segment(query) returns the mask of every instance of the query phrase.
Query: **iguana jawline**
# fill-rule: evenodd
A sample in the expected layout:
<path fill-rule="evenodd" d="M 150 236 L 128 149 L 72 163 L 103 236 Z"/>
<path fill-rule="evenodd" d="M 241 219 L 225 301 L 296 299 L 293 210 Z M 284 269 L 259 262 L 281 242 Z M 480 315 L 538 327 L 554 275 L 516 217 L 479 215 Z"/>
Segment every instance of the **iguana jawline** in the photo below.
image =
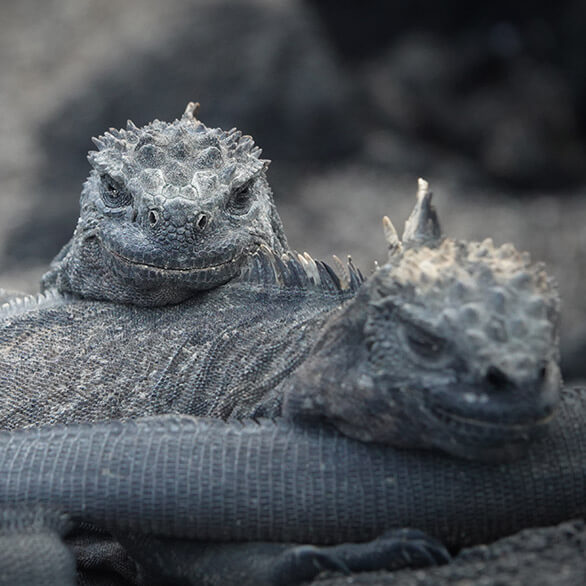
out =
<path fill-rule="evenodd" d="M 109 248 L 101 241 L 104 250 L 119 260 L 126 264 L 131 265 L 136 268 L 143 268 L 146 270 L 155 271 L 163 273 L 192 274 L 203 274 L 217 272 L 224 268 L 231 268 L 233 265 L 235 269 L 239 269 L 240 267 L 247 259 L 260 245 L 254 248 L 242 251 L 242 253 L 226 261 L 214 265 L 210 264 L 200 267 L 188 267 L 184 268 L 170 267 L 135 261 Z"/>

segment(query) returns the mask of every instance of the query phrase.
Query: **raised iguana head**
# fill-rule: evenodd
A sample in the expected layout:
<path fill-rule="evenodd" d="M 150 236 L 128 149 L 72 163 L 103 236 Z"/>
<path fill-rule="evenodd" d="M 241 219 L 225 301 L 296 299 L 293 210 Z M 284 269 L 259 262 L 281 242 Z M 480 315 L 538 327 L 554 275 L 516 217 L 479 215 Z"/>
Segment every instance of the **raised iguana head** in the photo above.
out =
<path fill-rule="evenodd" d="M 156 120 L 139 129 L 130 120 L 125 130 L 112 129 L 93 141 L 99 149 L 89 153 L 88 160 L 93 168 L 82 192 L 80 220 L 72 240 L 54 262 L 51 271 L 44 277 L 44 288 L 55 285 L 62 291 L 74 293 L 83 297 L 146 305 L 160 305 L 182 301 L 197 290 L 208 289 L 226 282 L 238 274 L 248 255 L 263 243 L 278 252 L 287 248 L 286 241 L 266 177 L 268 161 L 260 158 L 261 149 L 255 146 L 252 138 L 234 129 L 228 131 L 207 127 L 195 117 L 198 104 L 190 103 L 181 119 L 168 123 Z"/>
<path fill-rule="evenodd" d="M 497 248 L 492 241 L 464 242 L 442 237 L 426 183 L 421 181 L 416 206 L 407 222 L 401 243 L 388 218 L 384 221 L 390 253 L 388 262 L 367 279 L 356 296 L 326 329 L 311 359 L 299 370 L 293 390 L 289 393 L 283 410 L 290 415 L 321 416 L 333 422 L 343 433 L 359 439 L 416 447 L 435 447 L 461 457 L 495 459 L 515 456 L 523 452 L 528 440 L 550 420 L 558 402 L 560 383 L 558 340 L 559 299 L 556 286 L 540 264 L 531 264 L 528 254 L 518 252 L 510 243 Z"/>

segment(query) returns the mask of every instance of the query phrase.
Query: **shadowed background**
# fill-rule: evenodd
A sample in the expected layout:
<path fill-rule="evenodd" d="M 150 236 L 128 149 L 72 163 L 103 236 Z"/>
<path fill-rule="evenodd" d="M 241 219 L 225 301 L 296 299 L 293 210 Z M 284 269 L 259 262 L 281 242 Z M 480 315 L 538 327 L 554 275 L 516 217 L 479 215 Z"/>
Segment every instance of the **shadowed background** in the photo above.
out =
<path fill-rule="evenodd" d="M 564 303 L 562 341 L 566 379 L 586 378 L 586 300 L 583 291 L 586 260 L 586 6 L 582 1 L 548 3 L 496 1 L 478 6 L 472 15 L 462 1 L 341 3 L 330 0 L 126 0 L 4 0 L 0 6 L 0 286 L 33 291 L 48 262 L 70 237 L 78 211 L 78 196 L 89 167 L 84 156 L 92 146 L 90 138 L 111 126 L 120 127 L 131 117 L 139 126 L 155 118 L 170 120 L 180 115 L 189 100 L 201 101 L 200 117 L 208 126 L 237 127 L 253 136 L 273 163 L 269 174 L 292 247 L 320 256 L 350 253 L 365 272 L 386 254 L 379 219 L 387 213 L 400 228 L 412 205 L 418 175 L 430 181 L 445 232 L 454 237 L 511 241 L 546 264 L 559 281 Z"/>

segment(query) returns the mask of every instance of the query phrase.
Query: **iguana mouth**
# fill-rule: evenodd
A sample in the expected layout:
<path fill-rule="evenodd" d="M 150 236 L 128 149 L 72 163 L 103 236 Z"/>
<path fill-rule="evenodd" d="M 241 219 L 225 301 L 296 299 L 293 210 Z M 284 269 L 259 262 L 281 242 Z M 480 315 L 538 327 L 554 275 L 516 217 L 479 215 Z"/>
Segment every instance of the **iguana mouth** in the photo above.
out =
<path fill-rule="evenodd" d="M 242 261 L 242 259 L 247 255 L 246 251 L 239 255 L 227 261 L 211 265 L 207 265 L 203 267 L 167 267 L 160 265 L 135 261 L 124 256 L 106 247 L 104 247 L 108 252 L 119 260 L 130 265 L 148 270 L 156 270 L 156 271 L 180 274 L 195 274 L 208 272 L 228 267 Z"/>
<path fill-rule="evenodd" d="M 513 423 L 505 422 L 493 422 L 473 417 L 468 417 L 454 413 L 434 405 L 432 405 L 428 408 L 435 418 L 445 424 L 451 427 L 456 428 L 468 427 L 472 429 L 502 431 L 517 432 L 522 433 L 535 427 L 545 425 L 551 421 L 555 414 L 555 410 L 543 416 Z"/>
<path fill-rule="evenodd" d="M 517 459 L 525 455 L 529 448 L 531 440 L 545 432 L 555 415 L 555 409 L 541 416 L 537 415 L 533 418 L 528 417 L 514 422 L 503 422 L 484 420 L 477 417 L 467 416 L 449 411 L 437 405 L 428 404 L 426 410 L 430 418 L 444 429 L 441 438 L 433 441 L 435 446 L 457 457 L 488 462 L 503 462 Z"/>
<path fill-rule="evenodd" d="M 505 391 L 501 389 L 497 393 L 492 387 L 484 385 L 480 382 L 476 385 L 463 383 L 427 390 L 424 396 L 424 407 L 431 417 L 449 429 L 456 431 L 460 428 L 464 431 L 468 428 L 471 434 L 477 433 L 494 434 L 498 440 L 498 433 L 510 436 L 516 434 L 525 434 L 533 428 L 545 426 L 555 415 L 559 401 L 559 382 L 554 372 L 549 378 L 537 377 L 526 383 L 513 386 Z"/>
<path fill-rule="evenodd" d="M 136 261 L 125 256 L 105 245 L 102 240 L 102 247 L 111 255 L 123 263 L 142 270 L 174 275 L 193 275 L 220 272 L 224 269 L 231 268 L 239 268 L 246 258 L 260 246 L 256 245 L 250 249 L 244 249 L 241 253 L 228 260 L 214 264 L 210 264 L 199 267 L 170 267 L 149 263 Z"/>

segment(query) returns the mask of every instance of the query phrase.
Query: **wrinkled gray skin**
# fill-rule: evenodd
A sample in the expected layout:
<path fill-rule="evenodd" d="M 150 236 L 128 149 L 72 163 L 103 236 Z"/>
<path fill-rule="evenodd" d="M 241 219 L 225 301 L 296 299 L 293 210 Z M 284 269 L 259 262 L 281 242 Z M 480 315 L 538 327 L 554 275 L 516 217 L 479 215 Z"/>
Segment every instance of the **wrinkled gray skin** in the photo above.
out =
<path fill-rule="evenodd" d="M 523 454 L 530 440 L 548 426 L 558 400 L 557 335 L 558 300 L 555 288 L 542 271 L 510 247 L 442 240 L 428 192 L 422 188 L 401 242 L 389 236 L 390 260 L 360 287 L 361 276 L 353 267 L 342 280 L 325 264 L 285 252 L 285 239 L 263 241 L 245 225 L 241 232 L 253 236 L 241 259 L 226 265 L 239 271 L 214 281 L 217 254 L 209 265 L 181 255 L 173 264 L 160 256 L 168 243 L 156 230 L 176 223 L 175 214 L 185 208 L 184 196 L 158 198 L 170 214 L 165 224 L 149 203 L 135 209 L 143 192 L 129 180 L 129 190 L 99 187 L 95 174 L 87 183 L 78 230 L 45 278 L 46 293 L 39 298 L 13 299 L 4 306 L 0 330 L 0 425 L 7 429 L 59 422 L 92 421 L 171 412 L 232 418 L 285 415 L 294 419 L 325 419 L 352 437 L 411 447 L 435 448 L 471 459 L 506 459 Z M 120 168 L 114 164 L 122 136 L 111 136 L 92 162 L 98 172 L 129 177 L 129 149 L 120 145 Z M 204 208 L 205 224 L 188 228 L 205 234 L 210 218 L 222 217 L 222 205 L 233 200 L 234 192 L 227 190 L 214 207 Z M 391 537 L 386 562 L 405 555 L 401 539 Z M 278 236 L 281 224 L 269 205 L 271 233 Z M 193 296 L 193 292 L 230 280 L 226 285 Z M 361 561 L 379 558 L 368 548 Z M 319 549 L 315 554 L 325 563 L 331 558 Z M 137 507 L 151 506 L 138 497 Z M 174 125 L 152 123 L 160 130 Z M 438 546 L 426 544 L 421 547 L 436 551 Z M 306 559 L 315 568 L 313 552 Z M 110 298 L 126 304 L 102 301 Z"/>
<path fill-rule="evenodd" d="M 41 422 L 75 422 L 173 412 L 207 415 L 227 419 L 281 415 L 306 421 L 311 431 L 325 419 L 350 436 L 411 447 L 437 448 L 470 459 L 506 459 L 524 454 L 530 441 L 548 426 L 558 398 L 557 339 L 558 294 L 543 272 L 511 248 L 438 239 L 419 244 L 404 236 L 403 243 L 390 239 L 391 259 L 363 283 L 353 266 L 344 280 L 323 263 L 263 249 L 251 254 L 239 278 L 176 306 L 148 308 L 64 297 L 57 293 L 7 303 L 0 329 L 0 413 L 2 428 L 35 427 Z M 79 556 L 99 543 L 99 558 L 132 576 L 124 583 L 149 583 L 147 578 L 163 574 L 172 583 L 192 583 L 207 575 L 208 583 L 249 583 L 283 584 L 285 577 L 292 583 L 313 577 L 321 567 L 349 572 L 446 560 L 440 544 L 415 532 L 388 534 L 371 542 L 319 547 L 266 543 L 221 546 L 161 541 L 136 520 L 129 522 L 130 536 L 110 525 L 125 548 L 98 533 L 86 535 L 77 552 L 80 571 L 91 569 Z M 479 524 L 474 514 L 460 507 L 468 492 L 457 497 L 453 507 L 482 532 L 479 541 L 537 523 L 552 523 L 578 514 L 575 504 L 584 494 L 570 482 L 568 495 L 555 490 L 557 500 L 547 497 L 529 507 L 530 515 L 510 516 L 511 502 L 503 503 L 503 495 L 542 494 L 541 483 L 552 486 L 534 459 L 518 490 L 512 485 L 490 487 L 491 472 L 469 490 L 480 498 L 479 509 L 494 504 L 488 518 L 499 512 L 519 525 Z M 103 454 L 97 438 L 105 439 L 104 450 L 122 448 L 124 473 L 96 464 L 111 479 L 131 478 L 129 490 L 132 511 L 168 511 L 167 501 L 152 500 L 152 491 L 126 472 L 158 469 L 150 459 L 156 453 L 170 456 L 156 478 L 177 480 L 168 464 L 186 460 L 156 446 L 157 434 L 136 445 L 130 424 L 118 424 L 139 452 L 127 454 L 117 440 L 105 438 L 99 428 L 90 440 L 72 430 L 74 452 L 83 457 L 87 440 Z M 362 534 L 373 514 L 356 521 L 356 533 L 344 534 L 325 517 L 327 534 L 340 541 L 367 539 L 396 524 L 421 522 L 411 514 L 422 507 L 406 503 L 403 516 Z M 261 510 L 276 504 L 270 516 L 285 533 L 292 527 L 278 511 L 291 510 L 295 516 L 307 506 L 278 505 L 281 484 L 242 493 L 246 501 L 261 503 Z M 25 445 L 5 462 L 17 474 L 25 452 L 41 458 L 29 469 L 53 470 L 42 449 L 65 454 L 52 440 L 38 451 Z M 279 427 L 262 450 L 278 477 L 294 460 L 307 470 L 302 455 L 285 457 L 272 451 L 281 432 Z M 220 454 L 220 463 L 205 465 L 206 477 L 223 483 L 229 470 L 220 445 L 205 452 Z M 249 478 L 263 478 L 264 472 L 245 456 L 246 445 L 256 454 L 255 446 L 243 443 L 236 456 Z M 124 520 L 125 514 L 110 496 L 102 500 L 87 496 L 81 502 L 105 505 L 104 515 Z M 360 502 L 343 502 L 346 484 L 338 479 L 336 489 L 326 489 L 327 499 L 338 493 L 343 511 L 362 511 Z M 422 193 L 405 232 L 430 212 L 429 195 Z M 409 481 L 401 503 L 415 494 L 443 509 L 443 496 L 431 501 L 428 492 Z M 38 502 L 70 510 L 65 502 L 48 494 L 40 499 L 31 501 L 7 500 L 6 504 Z M 348 461 L 354 448 L 343 449 L 343 455 L 318 457 L 316 466 Z M 388 475 L 366 487 L 351 480 L 361 494 L 376 494 L 388 481 Z M 507 311 L 516 317 L 515 330 L 495 329 L 495 318 L 508 318 Z M 436 485 L 437 478 L 424 457 L 422 486 Z M 453 494 L 454 478 L 461 479 L 472 464 L 463 462 L 447 484 L 446 494 Z M 312 454 L 316 447 L 305 447 L 295 434 L 285 437 L 285 444 Z M 91 459 L 81 465 L 89 486 L 97 486 Z M 563 482 L 560 465 L 568 455 L 559 447 L 553 476 Z M 388 468 L 412 478 L 418 455 L 407 466 Z M 298 475 L 312 493 L 305 502 L 313 502 L 315 475 Z M 30 553 L 27 527 L 21 541 L 8 539 Z M 172 526 L 179 527 L 194 515 L 182 511 Z M 46 546 L 52 552 L 61 540 L 53 531 Z M 377 465 L 358 472 L 357 478 L 372 478 Z M 318 446 L 347 445 L 337 440 L 317 439 Z M 230 502 L 223 498 L 203 510 L 217 510 Z M 222 442 L 225 428 L 218 428 L 212 435 Z M 363 446 L 356 462 L 373 453 Z M 129 551 L 144 569 L 138 569 L 124 552 Z M 267 539 L 267 535 L 247 533 L 247 539 Z M 239 505 L 234 508 L 237 526 L 242 512 Z M 306 539 L 284 533 L 278 539 Z M 553 506 L 542 514 L 539 503 Z M 505 480 L 517 477 L 504 469 Z M 484 341 L 482 353 L 473 342 Z M 31 487 L 36 473 L 24 481 Z M 463 536 L 449 542 L 461 546 Z M 70 488 L 79 484 L 68 475 Z M 462 327 L 449 327 L 454 318 Z"/>
<path fill-rule="evenodd" d="M 71 241 L 53 263 L 43 282 L 47 295 L 40 305 L 60 303 L 56 292 L 88 300 L 108 300 L 127 305 L 72 304 L 54 315 L 51 325 L 44 325 L 45 312 L 23 313 L 20 326 L 5 322 L 5 339 L 0 338 L 0 364 L 8 388 L 17 381 L 26 392 L 29 410 L 9 392 L 0 401 L 0 424 L 14 428 L 38 423 L 39 405 L 44 405 L 46 423 L 103 418 L 105 399 L 109 401 L 108 417 L 128 417 L 170 411 L 225 417 L 276 416 L 283 410 L 288 417 L 327 418 L 350 437 L 405 446 L 438 448 L 462 457 L 491 459 L 516 456 L 554 412 L 560 383 L 557 329 L 559 302 L 555 287 L 543 270 L 509 245 L 497 248 L 491 242 L 465 243 L 443 238 L 426 181 L 420 180 L 416 204 L 400 241 L 389 219 L 384 219 L 390 259 L 360 290 L 356 278 L 346 292 L 326 265 L 290 254 L 265 176 L 267 161 L 259 159 L 260 149 L 238 132 L 207 128 L 193 116 L 198 105 L 189 103 L 182 119 L 169 124 L 158 120 L 140 129 L 129 123 L 127 130 L 109 132 L 95 141 L 99 149 L 87 157 L 94 168 L 82 192 L 80 219 Z M 190 298 L 200 290 L 195 302 L 155 313 L 131 309 L 128 305 L 164 306 Z M 244 285 L 203 296 L 201 292 L 236 278 Z M 281 288 L 278 301 L 266 299 L 267 275 Z M 172 366 L 189 347 L 188 374 Z M 119 361 L 115 379 L 100 365 L 102 360 Z M 225 336 L 231 337 L 229 347 L 208 355 Z M 168 400 L 170 386 L 179 384 L 181 397 Z M 145 405 L 144 397 L 154 389 L 159 396 Z M 359 295 L 340 310 L 338 306 L 356 291 Z M 255 368 L 233 368 L 245 360 Z M 198 335 L 185 346 L 187 332 Z M 246 280 L 261 286 L 253 292 Z M 121 382 L 128 392 L 119 398 Z M 87 348 L 73 357 L 70 350 Z M 208 372 L 229 373 L 211 378 Z M 303 274 L 301 283 L 290 276 Z"/>
<path fill-rule="evenodd" d="M 233 129 L 229 131 L 208 128 L 194 117 L 198 104 L 190 103 L 181 119 L 170 123 L 155 121 L 139 129 L 131 121 L 125 130 L 112 129 L 94 141 L 99 150 L 89 154 L 88 159 L 93 168 L 82 190 L 80 218 L 73 237 L 60 253 L 43 279 L 43 290 L 55 287 L 60 291 L 91 299 L 99 299 L 147 306 L 179 303 L 199 291 L 221 285 L 237 275 L 249 254 L 263 244 L 280 253 L 287 249 L 287 244 L 266 176 L 269 160 L 260 159 L 261 149 L 255 146 L 251 137 Z"/>

